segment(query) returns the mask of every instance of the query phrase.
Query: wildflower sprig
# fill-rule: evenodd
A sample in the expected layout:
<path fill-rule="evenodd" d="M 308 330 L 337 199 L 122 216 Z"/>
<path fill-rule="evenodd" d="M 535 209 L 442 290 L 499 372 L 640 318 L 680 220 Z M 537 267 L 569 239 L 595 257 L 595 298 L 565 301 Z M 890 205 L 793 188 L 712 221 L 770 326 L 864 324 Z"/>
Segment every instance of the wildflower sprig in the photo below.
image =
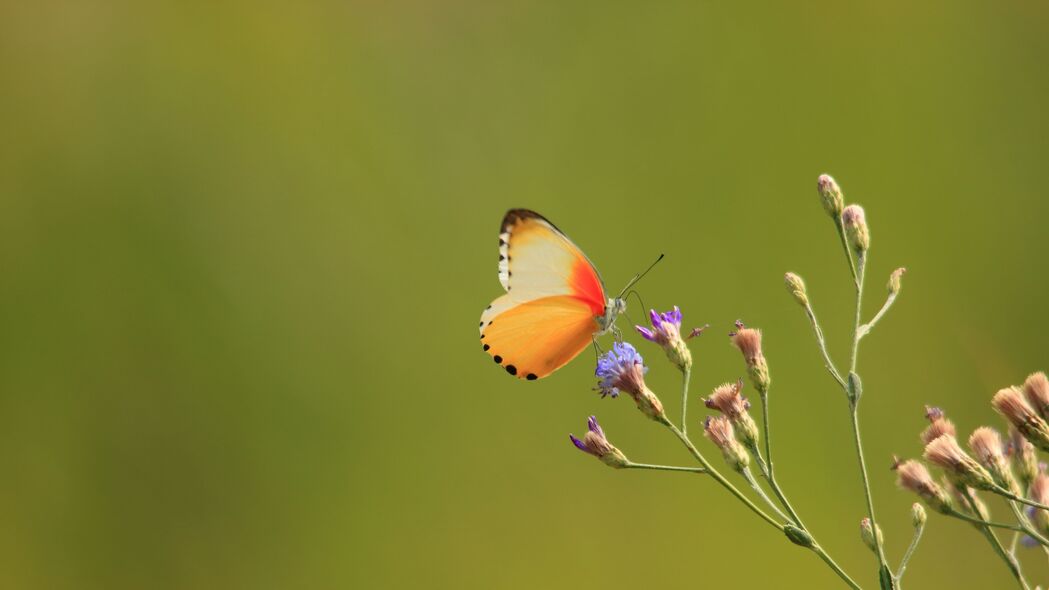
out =
<path fill-rule="evenodd" d="M 1042 373 L 1031 374 L 1021 386 L 1003 388 L 993 396 L 992 405 L 1008 422 L 1008 436 L 983 426 L 964 438 L 941 408 L 927 406 L 924 413 L 930 424 L 920 433 L 923 460 L 943 471 L 945 477 L 938 481 L 921 460 L 892 461 L 899 486 L 921 498 L 909 509 L 913 535 L 897 567 L 893 570 L 885 553 L 886 539 L 876 517 L 859 420 L 859 404 L 865 393 L 858 367 L 860 343 L 885 317 L 900 296 L 905 268 L 892 270 L 886 284 L 886 297 L 876 314 L 864 323 L 863 306 L 864 284 L 870 265 L 871 231 L 864 208 L 846 202 L 838 182 L 823 174 L 816 183 L 821 205 L 831 219 L 845 255 L 855 291 L 850 350 L 847 363 L 835 363 L 814 308 L 812 295 L 800 275 L 787 272 L 783 278 L 790 297 L 803 308 L 827 372 L 842 391 L 847 407 L 866 511 L 860 522 L 860 539 L 877 560 L 876 577 L 881 590 L 898 589 L 927 526 L 926 506 L 934 512 L 969 523 L 986 539 L 1021 588 L 1030 589 L 1016 553 L 1018 544 L 1049 547 L 1049 477 L 1038 461 L 1037 450 L 1049 451 L 1049 379 Z M 675 424 L 646 380 L 649 367 L 636 347 L 617 339 L 611 350 L 599 357 L 595 373 L 601 398 L 616 398 L 622 393 L 629 395 L 643 415 L 666 428 L 681 442 L 698 467 L 633 462 L 613 444 L 592 415 L 583 438 L 570 437 L 575 447 L 614 468 L 687 473 L 710 477 L 763 522 L 779 531 L 790 543 L 811 550 L 851 589 L 862 587 L 832 559 L 800 517 L 777 480 L 773 455 L 769 405 L 772 384 L 770 363 L 763 346 L 764 333 L 737 320 L 729 335 L 731 344 L 739 350 L 754 402 L 761 404 L 760 424 L 751 413 L 753 405 L 736 373 L 702 400 L 711 413 L 701 423 L 704 436 L 717 450 L 728 469 L 723 474 L 693 442 L 688 433 L 689 386 L 695 360 L 688 343 L 707 326 L 682 333 L 683 313 L 677 305 L 665 312 L 649 311 L 649 325 L 634 327 L 641 337 L 659 347 L 668 361 L 682 376 L 681 424 Z M 981 494 L 999 495 L 1009 507 L 1015 520 L 994 520 Z M 994 529 L 1014 532 L 1014 538 L 1008 549 L 998 538 Z M 736 476 L 748 485 L 737 487 Z"/>

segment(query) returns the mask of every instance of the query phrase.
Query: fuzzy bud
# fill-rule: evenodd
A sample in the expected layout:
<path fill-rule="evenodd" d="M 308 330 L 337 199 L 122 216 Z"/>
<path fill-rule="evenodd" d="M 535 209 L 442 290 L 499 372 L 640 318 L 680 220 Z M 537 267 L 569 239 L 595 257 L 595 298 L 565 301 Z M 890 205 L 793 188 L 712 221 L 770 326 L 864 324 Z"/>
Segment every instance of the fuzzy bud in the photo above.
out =
<path fill-rule="evenodd" d="M 645 339 L 655 343 L 662 347 L 668 359 L 673 364 L 681 371 L 688 371 L 692 365 L 692 357 L 690 351 L 681 335 L 682 312 L 676 305 L 672 310 L 662 313 L 650 310 L 651 327 L 645 326 L 635 326 L 635 328 Z"/>
<path fill-rule="evenodd" d="M 998 391 L 992 399 L 992 407 L 1002 415 L 1029 441 L 1037 448 L 1049 452 L 1049 425 L 1027 402 L 1018 388 L 1010 387 Z"/>
<path fill-rule="evenodd" d="M 607 465 L 616 468 L 623 468 L 629 464 L 628 458 L 608 441 L 602 429 L 593 415 L 588 418 L 588 431 L 581 440 L 570 434 L 570 440 L 578 449 L 598 458 Z"/>
<path fill-rule="evenodd" d="M 797 302 L 804 307 L 808 307 L 809 303 L 805 285 L 801 277 L 794 273 L 790 272 L 785 274 L 785 282 L 788 291 Z"/>
<path fill-rule="evenodd" d="M 978 462 L 964 452 L 953 435 L 943 435 L 927 444 L 924 451 L 924 458 L 944 469 L 950 480 L 960 486 L 966 486 L 978 489 L 991 490 L 996 489 L 992 476 Z"/>
<path fill-rule="evenodd" d="M 998 432 L 988 427 L 980 427 L 973 432 L 968 441 L 977 461 L 990 473 L 996 484 L 1018 495 L 1023 494 L 1010 468 L 1004 453 L 1004 446 Z"/>
<path fill-rule="evenodd" d="M 911 511 L 912 521 L 912 525 L 917 529 L 923 528 L 927 520 L 927 514 L 925 508 L 919 503 L 913 503 Z"/>
<path fill-rule="evenodd" d="M 1028 402 L 1039 414 L 1044 419 L 1049 420 L 1049 380 L 1043 372 L 1037 372 L 1028 376 L 1023 385 L 1023 391 Z"/>
<path fill-rule="evenodd" d="M 897 295 L 901 289 L 901 284 L 902 276 L 906 273 L 906 268 L 901 267 L 891 273 L 887 286 L 888 293 L 891 295 Z"/>
<path fill-rule="evenodd" d="M 730 334 L 732 343 L 740 350 L 744 358 L 751 381 L 758 393 L 763 397 L 767 394 L 770 383 L 770 378 L 768 366 L 762 350 L 762 335 L 759 330 L 745 327 L 741 321 L 736 321 L 737 332 Z"/>
<path fill-rule="evenodd" d="M 861 520 L 860 532 L 863 543 L 873 552 L 877 553 L 877 547 L 883 544 L 883 536 L 879 525 L 872 526 L 871 520 L 866 517 Z"/>
<path fill-rule="evenodd" d="M 837 219 L 842 213 L 844 205 L 842 191 L 834 179 L 829 175 L 823 174 L 818 179 L 817 187 L 824 209 L 832 218 Z"/>
<path fill-rule="evenodd" d="M 726 383 L 717 387 L 708 398 L 703 400 L 706 407 L 720 411 L 732 424 L 735 428 L 740 440 L 749 448 L 756 448 L 759 440 L 759 433 L 757 425 L 749 413 L 750 404 L 748 400 L 741 395 L 743 384 L 741 380 L 734 383 Z"/>
<path fill-rule="evenodd" d="M 920 462 L 913 460 L 909 460 L 898 464 L 894 468 L 897 473 L 897 482 L 899 486 L 916 494 L 930 507 L 944 514 L 949 514 L 952 509 L 951 499 L 947 492 L 933 480 L 926 467 Z"/>
<path fill-rule="evenodd" d="M 736 471 L 742 473 L 749 465 L 750 458 L 743 446 L 736 440 L 732 424 L 725 416 L 708 416 L 704 423 L 704 435 L 720 449 L 727 464 Z"/>
<path fill-rule="evenodd" d="M 951 421 L 947 419 L 944 413 L 940 408 L 926 405 L 925 416 L 930 422 L 930 426 L 923 431 L 920 436 L 923 444 L 927 444 L 945 434 L 956 436 L 956 431 L 955 426 Z"/>
<path fill-rule="evenodd" d="M 1014 427 L 1010 425 L 1009 434 L 1010 441 L 1008 450 L 1023 489 L 1028 489 L 1039 472 L 1037 453 L 1033 445 Z"/>
<path fill-rule="evenodd" d="M 865 219 L 865 212 L 861 206 L 853 204 L 845 208 L 842 213 L 842 220 L 848 240 L 850 244 L 857 254 L 862 255 L 870 248 L 870 235 L 869 228 Z"/>

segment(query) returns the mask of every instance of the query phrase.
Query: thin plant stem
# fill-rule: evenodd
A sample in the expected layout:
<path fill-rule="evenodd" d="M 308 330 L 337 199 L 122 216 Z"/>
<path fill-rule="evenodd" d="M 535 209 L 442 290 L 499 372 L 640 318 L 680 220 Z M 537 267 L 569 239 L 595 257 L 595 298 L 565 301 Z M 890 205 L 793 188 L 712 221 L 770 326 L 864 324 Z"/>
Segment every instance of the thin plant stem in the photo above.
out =
<path fill-rule="evenodd" d="M 627 469 L 660 470 L 665 471 L 685 472 L 701 474 L 706 473 L 706 469 L 701 467 L 693 467 L 673 466 L 653 464 L 637 463 L 630 462 L 622 468 Z"/>
<path fill-rule="evenodd" d="M 698 451 L 689 438 L 668 419 L 664 418 L 660 421 L 677 436 L 692 456 L 706 469 L 708 474 L 752 511 L 777 530 L 783 531 L 783 526 L 757 506 L 710 464 L 708 460 Z"/>
<path fill-rule="evenodd" d="M 995 551 L 1005 562 L 1021 587 L 1025 590 L 1031 590 L 1020 569 L 1019 564 L 1013 555 L 1009 554 L 988 525 L 984 524 L 979 527 L 980 530 L 984 535 Z M 969 489 L 963 488 L 964 497 L 975 514 L 979 514 L 976 503 Z"/>
<path fill-rule="evenodd" d="M 972 517 L 956 510 L 953 510 L 947 515 L 976 525 L 988 526 L 994 528 L 1000 528 L 1020 532 L 1025 532 L 1022 526 L 1006 523 L 992 521 L 988 521 Z"/>
<path fill-rule="evenodd" d="M 1049 540 L 1035 530 L 1017 503 L 1012 501 L 1008 503 L 1024 532 L 1044 547 L 1049 547 Z"/>
<path fill-rule="evenodd" d="M 687 423 L 686 419 L 688 400 L 688 394 L 691 371 L 691 367 L 689 366 L 683 370 L 682 404 L 681 413 L 681 430 L 683 434 L 687 434 Z"/>
<path fill-rule="evenodd" d="M 749 468 L 745 468 L 740 471 L 740 473 L 746 481 L 755 492 L 779 517 L 785 521 L 792 520 L 782 512 L 776 504 L 770 499 L 754 477 Z"/>
<path fill-rule="evenodd" d="M 878 529 L 868 473 L 864 456 L 858 416 L 858 398 L 850 398 L 850 405 L 851 421 L 858 461 L 871 525 L 874 530 Z M 854 328 L 852 350 L 850 365 L 850 374 L 855 374 L 858 360 L 858 353 L 860 337 L 859 330 L 861 320 L 863 288 L 867 256 L 861 252 L 858 256 L 858 274 Z M 875 547 L 880 571 L 888 571 L 887 560 L 885 556 L 882 540 L 875 534 Z"/>
<path fill-rule="evenodd" d="M 773 473 L 771 460 L 766 464 L 762 457 L 760 450 L 756 445 L 748 445 L 748 450 L 755 460 L 763 477 L 765 478 L 773 492 L 790 517 L 785 519 L 791 521 L 800 528 L 806 529 L 800 518 L 780 488 Z M 766 442 L 768 439 L 768 430 L 766 426 Z"/>
<path fill-rule="evenodd" d="M 858 291 L 860 288 L 860 280 L 854 260 L 847 240 L 842 216 L 839 214 L 836 218 L 836 228 L 846 257 L 848 261 L 852 277 Z"/>
<path fill-rule="evenodd" d="M 923 524 L 920 526 L 916 527 L 914 535 L 911 542 L 902 558 L 897 572 L 895 576 L 898 583 L 901 580 L 906 570 L 907 566 L 917 547 L 923 533 L 925 525 Z"/>
<path fill-rule="evenodd" d="M 998 487 L 988 490 L 1012 500 L 1033 507 L 1049 510 L 1049 505 L 1039 503 L 1015 494 L 1005 488 Z"/>
<path fill-rule="evenodd" d="M 806 304 L 805 307 L 806 314 L 809 320 L 817 341 L 818 346 L 823 357 L 825 366 L 834 379 L 845 389 L 847 384 L 840 374 L 833 362 L 828 352 L 824 335 L 813 310 L 811 304 Z"/>
<path fill-rule="evenodd" d="M 898 292 L 890 293 L 882 307 L 872 319 L 861 327 L 860 328 L 859 338 L 865 337 L 881 319 L 891 307 L 897 298 Z"/>
<path fill-rule="evenodd" d="M 818 544 L 813 547 L 813 551 L 851 588 L 854 590 L 862 590 L 862 588 L 853 580 L 848 575 Z"/>

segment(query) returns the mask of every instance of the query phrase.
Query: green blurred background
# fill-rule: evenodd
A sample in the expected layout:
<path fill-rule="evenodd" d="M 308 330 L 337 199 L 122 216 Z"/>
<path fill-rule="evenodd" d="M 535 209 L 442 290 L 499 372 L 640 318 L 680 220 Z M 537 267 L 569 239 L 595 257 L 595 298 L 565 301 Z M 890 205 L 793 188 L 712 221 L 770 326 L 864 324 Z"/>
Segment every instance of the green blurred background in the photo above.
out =
<path fill-rule="evenodd" d="M 963 430 L 999 421 L 987 403 L 994 390 L 1048 366 L 1044 165 L 1049 154 L 1049 9 L 1044 2 L 546 3 L 7 2 L 0 9 L 0 582 L 4 588 L 427 588 L 839 587 L 828 568 L 773 533 L 708 480 L 664 473 L 615 472 L 571 448 L 567 436 L 595 412 L 615 442 L 635 460 L 688 464 L 684 450 L 625 401 L 594 396 L 590 352 L 545 381 L 512 381 L 479 350 L 475 321 L 500 290 L 496 277 L 496 229 L 506 208 L 525 206 L 546 214 L 586 250 L 614 290 L 661 251 L 668 257 L 640 286 L 649 306 L 682 305 L 688 325 L 713 325 L 695 344 L 694 399 L 744 371 L 725 335 L 737 317 L 763 329 L 774 381 L 773 413 L 779 477 L 822 544 L 867 587 L 876 587 L 874 560 L 857 538 L 864 510 L 842 396 L 824 373 L 803 316 L 781 285 L 784 270 L 804 275 L 835 352 L 844 357 L 851 311 L 847 270 L 814 190 L 817 174 L 830 171 L 867 211 L 873 237 L 868 314 L 881 302 L 883 281 L 896 265 L 910 268 L 899 304 L 864 344 L 860 366 L 866 386 L 862 415 L 876 498 L 894 563 L 909 541 L 909 495 L 894 489 L 890 455 L 916 456 L 923 403 L 942 404 Z M 935 517 L 908 573 L 909 587 L 1008 588 L 1008 572 L 971 527 Z M 676 415 L 677 378 L 652 345 L 650 381 Z M 1033 581 L 1049 581 L 1045 558 L 1026 557 Z"/>

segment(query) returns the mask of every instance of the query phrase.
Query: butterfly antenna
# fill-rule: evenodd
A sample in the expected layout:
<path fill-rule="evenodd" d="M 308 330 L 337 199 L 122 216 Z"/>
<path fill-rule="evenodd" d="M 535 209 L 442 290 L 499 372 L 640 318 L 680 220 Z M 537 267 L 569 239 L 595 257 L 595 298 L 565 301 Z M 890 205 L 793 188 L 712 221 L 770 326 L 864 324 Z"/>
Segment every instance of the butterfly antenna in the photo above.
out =
<path fill-rule="evenodd" d="M 622 298 L 625 293 L 651 270 L 664 258 L 665 254 L 661 253 L 657 259 L 643 272 L 634 276 L 622 290 L 617 298 Z"/>
<path fill-rule="evenodd" d="M 639 302 L 643 311 L 649 309 L 645 305 L 638 291 L 632 289 L 626 296 L 628 299 L 633 294 Z M 623 314 L 626 314 L 625 310 Z M 628 317 L 629 320 L 629 316 Z"/>

